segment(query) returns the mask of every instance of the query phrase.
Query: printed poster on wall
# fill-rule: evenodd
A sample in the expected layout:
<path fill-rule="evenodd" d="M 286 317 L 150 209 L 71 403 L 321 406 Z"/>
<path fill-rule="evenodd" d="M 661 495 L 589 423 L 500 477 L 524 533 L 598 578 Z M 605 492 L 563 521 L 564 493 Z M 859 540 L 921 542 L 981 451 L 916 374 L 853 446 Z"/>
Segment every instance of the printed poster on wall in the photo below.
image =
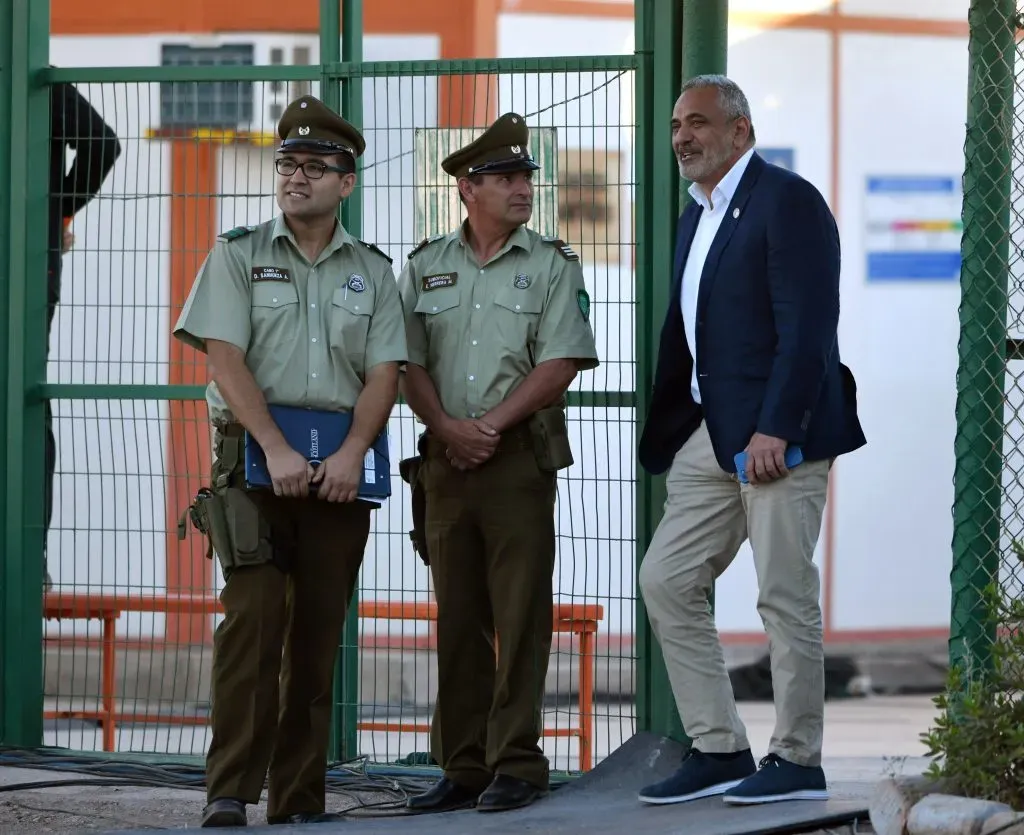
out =
<path fill-rule="evenodd" d="M 868 282 L 958 282 L 960 277 L 962 220 L 962 190 L 959 176 L 884 175 L 867 177 L 865 197 L 865 232 L 866 276 Z"/>

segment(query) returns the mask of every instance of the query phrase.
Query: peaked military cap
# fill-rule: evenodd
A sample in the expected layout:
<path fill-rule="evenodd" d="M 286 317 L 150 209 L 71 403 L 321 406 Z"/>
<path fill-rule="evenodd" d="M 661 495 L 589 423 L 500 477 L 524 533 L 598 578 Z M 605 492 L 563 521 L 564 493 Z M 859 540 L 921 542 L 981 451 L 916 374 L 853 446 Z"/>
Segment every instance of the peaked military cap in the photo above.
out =
<path fill-rule="evenodd" d="M 464 147 L 452 153 L 442 161 L 442 169 L 451 176 L 458 178 L 475 174 L 493 174 L 524 170 L 536 170 L 540 168 L 528 151 L 529 130 L 523 117 L 516 113 L 510 112 L 502 115 L 479 137 Z"/>
<path fill-rule="evenodd" d="M 356 128 L 314 96 L 306 95 L 290 103 L 279 120 L 278 133 L 282 141 L 279 151 L 292 150 L 323 154 L 347 153 L 355 159 L 365 151 L 365 140 Z"/>

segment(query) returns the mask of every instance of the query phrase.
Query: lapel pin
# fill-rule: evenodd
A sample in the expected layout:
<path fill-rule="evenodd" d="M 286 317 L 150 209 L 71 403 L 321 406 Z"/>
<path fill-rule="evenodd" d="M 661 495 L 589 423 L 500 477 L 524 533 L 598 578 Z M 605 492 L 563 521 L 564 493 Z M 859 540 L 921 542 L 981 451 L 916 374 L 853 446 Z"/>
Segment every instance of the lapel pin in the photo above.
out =
<path fill-rule="evenodd" d="M 732 215 L 734 219 L 738 218 L 740 214 L 740 212 L 739 208 L 734 208 Z"/>

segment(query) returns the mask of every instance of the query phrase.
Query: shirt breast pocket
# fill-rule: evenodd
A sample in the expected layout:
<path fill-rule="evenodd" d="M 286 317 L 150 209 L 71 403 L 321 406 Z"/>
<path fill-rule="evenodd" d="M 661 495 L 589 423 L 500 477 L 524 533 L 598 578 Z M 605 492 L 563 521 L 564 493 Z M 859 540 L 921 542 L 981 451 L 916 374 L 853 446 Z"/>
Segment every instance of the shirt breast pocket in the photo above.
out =
<path fill-rule="evenodd" d="M 340 288 L 335 290 L 332 297 L 330 316 L 330 342 L 332 350 L 342 352 L 358 373 L 363 371 L 362 366 L 374 303 L 372 288 L 368 286 L 364 291 L 357 293 L 348 288 Z"/>
<path fill-rule="evenodd" d="M 495 296 L 493 313 L 494 335 L 500 342 L 499 348 L 504 351 L 519 353 L 532 346 L 536 339 L 537 329 L 543 309 L 543 295 L 539 292 L 533 292 L 509 287 L 501 289 Z"/>
<path fill-rule="evenodd" d="M 460 290 L 456 286 L 423 292 L 417 300 L 414 312 L 422 315 L 424 326 L 429 337 L 437 338 L 443 336 L 447 333 L 457 332 L 458 328 L 460 300 Z"/>
<path fill-rule="evenodd" d="M 261 345 L 280 342 L 291 343 L 296 338 L 298 325 L 299 303 L 297 291 L 291 282 L 254 282 L 252 286 L 251 299 L 251 343 Z"/>

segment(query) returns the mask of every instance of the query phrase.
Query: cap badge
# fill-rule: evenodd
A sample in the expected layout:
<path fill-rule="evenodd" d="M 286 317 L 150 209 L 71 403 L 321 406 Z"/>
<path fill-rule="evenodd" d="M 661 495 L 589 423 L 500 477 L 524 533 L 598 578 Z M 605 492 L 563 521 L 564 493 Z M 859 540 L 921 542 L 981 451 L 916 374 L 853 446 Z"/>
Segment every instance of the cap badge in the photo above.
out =
<path fill-rule="evenodd" d="M 298 129 L 298 134 L 302 136 L 308 135 L 311 129 L 307 126 L 300 126 Z"/>
<path fill-rule="evenodd" d="M 513 154 L 517 154 L 521 153 L 521 147 L 518 145 L 511 145 L 511 150 Z"/>
<path fill-rule="evenodd" d="M 300 108 L 306 108 L 308 104 L 308 103 L 304 101 L 300 103 Z"/>
<path fill-rule="evenodd" d="M 357 293 L 363 292 L 365 288 L 365 282 L 363 276 L 356 274 L 352 274 L 349 278 L 347 287 Z"/>

